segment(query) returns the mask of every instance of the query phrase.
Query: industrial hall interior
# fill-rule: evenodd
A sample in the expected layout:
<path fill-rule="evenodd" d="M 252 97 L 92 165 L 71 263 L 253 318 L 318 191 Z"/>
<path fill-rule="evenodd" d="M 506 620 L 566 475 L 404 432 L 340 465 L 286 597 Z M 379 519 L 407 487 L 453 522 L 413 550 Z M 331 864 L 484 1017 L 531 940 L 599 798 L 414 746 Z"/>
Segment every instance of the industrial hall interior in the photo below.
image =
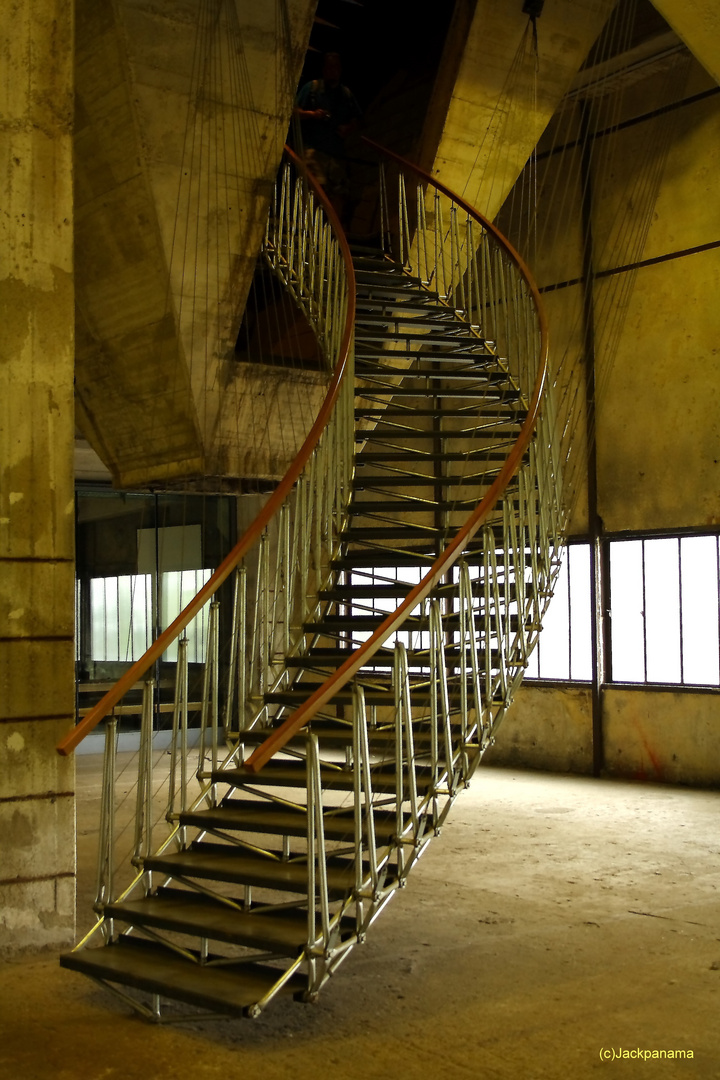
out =
<path fill-rule="evenodd" d="M 350 1077 L 583 1077 L 630 1059 L 653 1076 L 720 1078 L 720 845 L 716 828 L 720 759 L 720 5 L 709 0 L 16 0 L 1 17 L 0 131 L 5 163 L 0 213 L 0 1071 L 13 1080 L 248 1074 Z"/>

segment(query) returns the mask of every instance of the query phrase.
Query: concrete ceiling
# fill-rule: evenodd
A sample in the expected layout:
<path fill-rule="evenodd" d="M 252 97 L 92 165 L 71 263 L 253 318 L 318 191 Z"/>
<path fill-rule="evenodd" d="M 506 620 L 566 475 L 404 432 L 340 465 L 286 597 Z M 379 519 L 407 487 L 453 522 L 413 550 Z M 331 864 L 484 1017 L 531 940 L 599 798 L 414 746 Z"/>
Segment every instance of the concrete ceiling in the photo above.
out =
<path fill-rule="evenodd" d="M 720 84 L 720 3 L 716 0 L 652 0 L 653 5 L 684 42 L 697 59 L 716 82 Z"/>
<path fill-rule="evenodd" d="M 112 5 L 77 0 L 75 168 L 76 176 L 77 422 L 120 486 L 133 486 L 214 472 L 217 442 L 222 443 L 223 405 L 232 376 L 228 369 L 265 222 L 270 190 L 279 162 L 296 84 L 312 25 L 315 0 L 290 0 L 284 5 L 243 0 L 218 6 L 240 31 L 234 42 L 210 23 L 203 40 L 196 0 L 116 0 Z"/>
<path fill-rule="evenodd" d="M 499 3 L 495 0 L 479 0 L 469 18 L 459 28 L 462 40 L 449 36 L 448 49 L 461 49 L 461 58 L 448 100 L 437 95 L 434 108 L 445 110 L 432 169 L 434 174 L 492 219 L 497 213 L 615 6 L 617 0 L 547 0 L 537 23 L 537 84 L 535 80 L 536 61 L 530 25 L 520 3 Z"/>

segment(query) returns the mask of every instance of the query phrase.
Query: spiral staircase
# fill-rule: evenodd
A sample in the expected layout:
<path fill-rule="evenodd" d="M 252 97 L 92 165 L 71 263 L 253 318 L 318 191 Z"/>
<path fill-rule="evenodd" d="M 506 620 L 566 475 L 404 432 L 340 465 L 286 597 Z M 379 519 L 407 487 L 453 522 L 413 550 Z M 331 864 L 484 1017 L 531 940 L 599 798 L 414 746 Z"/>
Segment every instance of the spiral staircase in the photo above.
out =
<path fill-rule="evenodd" d="M 442 826 L 453 801 L 467 785 L 513 699 L 552 591 L 561 533 L 558 456 L 546 367 L 546 333 L 536 290 L 522 261 L 487 221 L 412 165 L 374 147 L 383 160 L 379 183 L 380 241 L 350 250 L 330 206 L 296 161 L 285 166 L 271 209 L 263 257 L 310 320 L 332 368 L 328 396 L 300 454 L 255 523 L 187 610 L 60 748 L 65 754 L 114 709 L 175 636 L 179 641 L 168 786 L 158 805 L 158 777 L 169 757 L 154 750 L 153 712 L 159 692 L 150 679 L 145 684 L 132 848 L 122 870 L 116 830 L 116 719 L 108 718 L 95 926 L 61 964 L 98 980 L 149 1019 L 162 1019 L 178 1007 L 202 1013 L 256 1016 L 276 997 L 313 1001 L 325 982 L 367 933 Z M 212 607 L 202 703 L 190 703 L 182 629 L 205 603 Z M 232 584 L 232 635 L 221 643 L 216 598 Z"/>

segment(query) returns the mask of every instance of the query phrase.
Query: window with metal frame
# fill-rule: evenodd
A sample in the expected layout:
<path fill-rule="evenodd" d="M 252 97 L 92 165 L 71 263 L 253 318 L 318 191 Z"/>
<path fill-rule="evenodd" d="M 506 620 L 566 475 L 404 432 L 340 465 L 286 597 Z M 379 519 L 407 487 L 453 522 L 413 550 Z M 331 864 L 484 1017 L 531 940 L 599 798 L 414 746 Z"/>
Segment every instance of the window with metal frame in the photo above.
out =
<path fill-rule="evenodd" d="M 618 539 L 609 542 L 610 586 L 610 680 L 615 683 L 656 684 L 707 687 L 720 685 L 720 536 L 709 534 Z"/>
<path fill-rule="evenodd" d="M 591 602 L 590 545 L 584 542 L 569 542 L 563 552 L 561 566 L 555 585 L 554 593 L 543 620 L 543 628 L 526 670 L 525 677 L 530 680 L 573 682 L 588 682 L 592 680 Z"/>

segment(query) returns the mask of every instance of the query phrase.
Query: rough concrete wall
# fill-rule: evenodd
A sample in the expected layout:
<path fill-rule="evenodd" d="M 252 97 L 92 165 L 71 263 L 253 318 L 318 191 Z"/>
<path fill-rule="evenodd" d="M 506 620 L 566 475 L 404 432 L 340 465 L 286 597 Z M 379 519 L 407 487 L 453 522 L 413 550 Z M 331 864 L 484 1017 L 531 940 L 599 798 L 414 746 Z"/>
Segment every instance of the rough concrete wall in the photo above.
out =
<path fill-rule="evenodd" d="M 720 786 L 720 727 L 718 723 L 718 697 L 710 692 L 694 694 L 611 689 L 604 692 L 604 729 L 606 769 L 609 775 L 625 778 L 707 786 Z"/>
<path fill-rule="evenodd" d="M 592 708 L 590 690 L 582 688 L 554 689 L 524 685 L 516 694 L 514 703 L 498 730 L 495 745 L 488 750 L 483 760 L 488 764 L 514 768 L 521 767 L 560 772 L 592 774 Z"/>
<path fill-rule="evenodd" d="M 597 329 L 599 511 L 606 531 L 669 529 L 713 526 L 720 520 L 720 369 L 718 365 L 720 252 L 712 248 L 597 279 L 595 286 Z M 596 142 L 593 152 L 593 229 L 597 272 L 606 273 L 633 261 L 662 258 L 719 241 L 716 193 L 720 136 L 720 95 L 710 95 L 689 105 L 651 117 Z M 611 775 L 698 784 L 720 783 L 717 740 L 718 697 L 710 693 L 663 693 L 638 688 L 631 691 L 609 688 L 602 695 L 606 769 Z M 573 692 L 530 685 L 524 686 L 499 732 L 493 760 L 545 768 L 587 771 L 589 747 L 580 750 L 567 716 Z M 537 270 L 541 287 L 581 276 L 579 202 L 572 192 L 579 179 L 574 154 L 540 164 L 552 187 L 569 180 L 571 196 L 559 208 L 550 204 L 538 227 L 550 247 L 540 244 Z M 713 90 L 713 82 L 696 62 L 680 60 L 672 70 L 645 78 L 626 92 L 617 120 L 629 120 L 679 100 Z M 580 284 L 546 293 L 553 358 L 581 358 Z M 580 471 L 569 532 L 581 535 L 585 530 L 586 483 Z M 587 440 L 585 417 L 581 414 L 575 441 L 581 443 L 581 465 Z M 579 375 L 570 362 L 562 384 L 562 391 Z M 652 189 L 653 173 L 659 185 L 649 204 L 644 193 Z M 645 227 L 648 231 L 638 251 L 637 241 Z M 590 715 L 583 736 L 590 739 Z M 557 229 L 544 228 L 555 216 Z M 666 159 L 662 148 L 670 140 Z"/>
<path fill-rule="evenodd" d="M 720 83 L 720 7 L 715 0 L 653 0 L 653 5 L 663 16 L 715 81 Z"/>
<path fill-rule="evenodd" d="M 602 697 L 605 774 L 616 778 L 700 786 L 720 786 L 720 729 L 718 725 L 718 696 L 712 693 L 671 692 L 621 688 L 605 688 Z M 518 692 L 514 704 L 498 730 L 496 742 L 483 759 L 486 764 L 588 775 L 592 772 L 592 705 L 590 689 L 545 687 L 526 684 Z"/>
<path fill-rule="evenodd" d="M 0 321 L 3 329 L 0 361 L 0 757 L 0 950 L 67 943 L 73 935 L 75 907 L 74 766 L 54 753 L 55 742 L 72 726 L 74 713 L 73 418 L 72 145 L 72 5 L 63 0 L 18 0 L 3 28 L 0 65 L 0 140 L 5 168 L 2 183 Z"/>
<path fill-rule="evenodd" d="M 444 115 L 441 138 L 435 153 L 433 173 L 451 188 L 465 195 L 473 206 L 491 218 L 497 213 L 614 7 L 617 0 L 558 0 L 546 5 L 538 22 L 538 66 L 537 95 L 535 80 L 535 56 L 527 20 L 520 5 L 500 5 L 491 0 L 478 0 L 465 41 L 461 60 L 448 105 L 447 96 L 438 90 L 435 107 Z M 437 139 L 438 118 L 430 116 L 427 124 L 428 138 Z M 431 158 L 427 147 L 423 148 L 423 161 Z"/>
<path fill-rule="evenodd" d="M 700 527 L 720 522 L 720 370 L 717 347 L 720 338 L 720 250 L 714 248 L 638 269 L 625 310 L 614 313 L 624 321 L 617 345 L 607 341 L 615 329 L 608 322 L 600 326 L 598 363 L 605 369 L 598 410 L 599 508 L 606 530 Z M 597 194 L 594 228 L 600 237 L 612 228 L 632 175 L 652 166 L 644 148 L 660 143 L 652 134 L 659 123 L 676 123 L 643 254 L 644 260 L 677 253 L 718 240 L 717 177 L 720 166 L 720 99 L 713 97 L 682 108 L 675 116 L 648 120 L 650 140 L 639 125 L 614 136 L 613 170 Z M 605 297 L 614 280 L 609 278 L 597 283 L 596 302 L 600 309 L 608 308 Z M 708 86 L 704 73 L 696 71 L 688 85 L 688 93 Z"/>
<path fill-rule="evenodd" d="M 164 470 L 168 477 L 198 472 L 201 465 L 201 446 L 185 360 L 176 337 L 173 316 L 168 309 L 167 265 L 152 193 L 140 143 L 123 33 L 115 4 L 99 5 L 80 0 L 77 10 L 75 157 L 76 169 L 76 277 L 77 321 L 76 385 L 79 424 L 118 482 L 125 483 L 133 472 Z"/>
<path fill-rule="evenodd" d="M 270 188 L 277 169 L 314 10 L 312 0 L 293 0 L 288 4 L 217 3 L 204 30 L 198 18 L 203 8 L 192 0 L 117 0 L 100 8 L 86 0 L 79 0 L 77 168 L 78 172 L 79 414 L 84 432 L 123 487 L 217 471 L 230 465 L 224 446 L 237 432 L 237 418 L 223 409 L 229 385 L 236 396 L 253 390 L 244 386 L 245 371 L 233 360 L 233 348 L 266 220 Z"/>

